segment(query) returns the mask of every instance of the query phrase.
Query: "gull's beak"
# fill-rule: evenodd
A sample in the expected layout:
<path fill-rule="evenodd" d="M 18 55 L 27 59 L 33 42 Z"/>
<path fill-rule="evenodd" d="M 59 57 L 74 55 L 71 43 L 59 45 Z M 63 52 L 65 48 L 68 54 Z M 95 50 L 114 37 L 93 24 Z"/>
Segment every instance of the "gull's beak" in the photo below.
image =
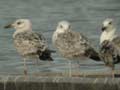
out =
<path fill-rule="evenodd" d="M 4 26 L 4 28 L 12 28 L 14 26 L 11 24 Z"/>
<path fill-rule="evenodd" d="M 104 31 L 108 28 L 103 26 L 101 30 Z"/>

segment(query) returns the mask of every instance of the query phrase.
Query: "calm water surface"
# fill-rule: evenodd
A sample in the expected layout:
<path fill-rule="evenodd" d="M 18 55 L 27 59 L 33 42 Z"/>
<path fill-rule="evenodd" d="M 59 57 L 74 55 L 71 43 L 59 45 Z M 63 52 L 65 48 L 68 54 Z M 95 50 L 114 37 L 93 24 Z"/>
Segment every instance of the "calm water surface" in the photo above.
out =
<path fill-rule="evenodd" d="M 40 32 L 47 38 L 49 45 L 49 47 L 54 49 L 54 48 L 51 43 L 51 38 L 53 33 L 56 28 L 57 23 L 62 20 L 66 20 L 70 21 L 72 25 L 74 30 L 82 33 L 89 38 L 94 47 L 99 48 L 99 38 L 101 31 L 100 32 L 102 22 L 105 18 L 109 17 L 114 19 L 119 33 L 120 29 L 120 0 L 0 0 L 0 73 L 9 74 L 13 74 L 17 73 L 18 74 L 22 74 L 23 72 L 23 61 L 16 51 L 13 45 L 12 36 L 12 35 L 14 31 L 13 29 L 7 30 L 4 29 L 3 26 L 14 21 L 15 20 L 19 18 L 27 18 L 31 20 L 33 24 L 33 30 L 39 32 Z M 29 71 L 30 73 L 41 72 L 63 72 L 68 69 L 68 61 L 65 59 L 57 52 L 56 54 L 53 54 L 54 62 L 48 63 L 50 62 L 43 62 L 38 66 L 36 67 L 33 63 L 35 62 L 28 61 Z M 104 67 L 103 63 L 90 60 L 81 60 L 80 63 L 81 64 L 80 69 L 77 66 L 77 61 L 75 60 L 73 61 L 72 62 L 72 69 L 74 70 L 78 70 L 82 72 L 92 72 L 96 71 L 101 72 L 107 70 L 109 69 L 105 67 Z M 118 63 L 116 69 L 120 68 Z"/>

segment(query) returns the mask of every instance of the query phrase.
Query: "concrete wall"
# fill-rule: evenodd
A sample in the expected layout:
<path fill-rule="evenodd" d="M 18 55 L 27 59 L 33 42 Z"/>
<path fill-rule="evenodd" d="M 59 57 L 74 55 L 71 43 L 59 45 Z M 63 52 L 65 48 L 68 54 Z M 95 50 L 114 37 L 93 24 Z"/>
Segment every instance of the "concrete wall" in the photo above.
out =
<path fill-rule="evenodd" d="M 31 76 L 27 79 L 25 80 L 26 79 L 22 76 L 0 76 L 0 90 L 120 90 L 120 79 L 118 78 L 114 79 L 114 80 L 110 78 L 84 78 L 74 77 L 70 78 L 66 77 L 38 77 L 40 76 L 35 77 Z"/>

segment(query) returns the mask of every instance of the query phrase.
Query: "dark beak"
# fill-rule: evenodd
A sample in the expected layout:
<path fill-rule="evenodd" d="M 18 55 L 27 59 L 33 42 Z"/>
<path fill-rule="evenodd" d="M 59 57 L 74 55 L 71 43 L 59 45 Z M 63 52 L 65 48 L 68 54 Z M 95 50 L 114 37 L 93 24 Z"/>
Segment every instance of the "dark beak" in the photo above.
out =
<path fill-rule="evenodd" d="M 5 28 L 12 28 L 12 24 L 10 24 L 5 26 L 3 27 Z"/>
<path fill-rule="evenodd" d="M 102 27 L 102 31 L 105 31 L 107 28 L 106 27 Z"/>

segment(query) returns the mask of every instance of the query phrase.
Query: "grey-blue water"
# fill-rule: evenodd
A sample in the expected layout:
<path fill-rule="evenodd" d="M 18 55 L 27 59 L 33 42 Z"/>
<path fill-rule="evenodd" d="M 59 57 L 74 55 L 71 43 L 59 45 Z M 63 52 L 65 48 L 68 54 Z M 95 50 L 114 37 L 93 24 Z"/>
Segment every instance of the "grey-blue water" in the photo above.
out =
<path fill-rule="evenodd" d="M 108 17 L 113 18 L 118 29 L 118 34 L 120 30 L 120 0 L 0 0 L 0 73 L 9 74 L 15 74 L 15 73 L 19 74 L 23 74 L 23 61 L 21 57 L 19 56 L 14 47 L 12 39 L 12 35 L 14 31 L 15 30 L 11 29 L 6 30 L 2 27 L 7 24 L 10 23 L 19 18 L 27 18 L 31 20 L 33 24 L 33 30 L 39 32 L 40 32 L 44 35 L 48 42 L 50 48 L 55 49 L 52 45 L 51 40 L 52 35 L 54 31 L 56 28 L 58 22 L 62 20 L 66 20 L 70 21 L 72 25 L 74 30 L 82 33 L 89 38 L 94 47 L 97 49 L 99 48 L 99 38 L 101 31 L 101 25 L 103 20 Z M 54 62 L 48 63 L 50 62 L 44 62 L 40 63 L 40 65 L 36 67 L 33 63 L 35 62 L 32 62 L 28 61 L 29 72 L 31 73 L 42 72 L 64 72 L 69 69 L 68 68 L 68 61 L 65 59 L 58 52 L 55 54 L 53 54 Z M 107 69 L 101 62 L 97 62 L 87 59 L 89 60 L 81 60 L 80 63 L 81 65 L 79 69 L 77 66 L 77 61 L 75 60 L 72 61 L 72 68 L 73 70 L 77 70 L 83 72 L 96 72 L 108 71 L 108 67 Z M 118 63 L 116 69 L 120 68 Z"/>

